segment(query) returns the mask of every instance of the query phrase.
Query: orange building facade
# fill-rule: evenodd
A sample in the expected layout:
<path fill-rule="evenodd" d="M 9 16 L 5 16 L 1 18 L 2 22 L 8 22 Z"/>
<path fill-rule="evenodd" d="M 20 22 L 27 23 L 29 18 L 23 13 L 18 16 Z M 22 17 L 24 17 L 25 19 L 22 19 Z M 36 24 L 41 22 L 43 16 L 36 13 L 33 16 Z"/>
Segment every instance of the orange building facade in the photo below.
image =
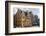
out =
<path fill-rule="evenodd" d="M 14 23 L 15 27 L 31 27 L 32 25 L 33 16 L 32 12 L 26 12 L 19 9 L 18 10 L 15 16 L 14 17 Z"/>

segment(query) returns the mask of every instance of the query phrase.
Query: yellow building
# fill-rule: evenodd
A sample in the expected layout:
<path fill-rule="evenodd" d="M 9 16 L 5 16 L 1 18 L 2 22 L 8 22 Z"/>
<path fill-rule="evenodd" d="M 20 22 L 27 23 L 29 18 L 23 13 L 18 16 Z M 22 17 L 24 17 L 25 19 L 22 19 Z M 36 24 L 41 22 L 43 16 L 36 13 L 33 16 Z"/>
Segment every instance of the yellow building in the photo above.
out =
<path fill-rule="evenodd" d="M 32 26 L 32 13 L 30 12 L 25 12 L 19 9 L 18 10 L 15 16 L 14 17 L 14 21 L 15 19 L 14 23 L 16 26 L 17 27 L 27 27 Z"/>

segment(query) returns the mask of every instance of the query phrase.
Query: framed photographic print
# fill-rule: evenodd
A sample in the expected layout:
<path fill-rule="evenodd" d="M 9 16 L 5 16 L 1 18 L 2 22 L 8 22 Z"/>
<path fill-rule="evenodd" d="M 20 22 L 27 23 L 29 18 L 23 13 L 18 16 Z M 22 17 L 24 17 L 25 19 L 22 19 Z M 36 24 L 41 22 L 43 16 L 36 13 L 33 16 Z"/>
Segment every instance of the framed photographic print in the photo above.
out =
<path fill-rule="evenodd" d="M 14 1 L 5 1 L 5 34 L 8 35 L 13 35 L 20 34 L 24 34 L 37 33 L 44 33 L 45 31 L 45 4 L 43 3 L 31 2 L 26 2 Z"/>

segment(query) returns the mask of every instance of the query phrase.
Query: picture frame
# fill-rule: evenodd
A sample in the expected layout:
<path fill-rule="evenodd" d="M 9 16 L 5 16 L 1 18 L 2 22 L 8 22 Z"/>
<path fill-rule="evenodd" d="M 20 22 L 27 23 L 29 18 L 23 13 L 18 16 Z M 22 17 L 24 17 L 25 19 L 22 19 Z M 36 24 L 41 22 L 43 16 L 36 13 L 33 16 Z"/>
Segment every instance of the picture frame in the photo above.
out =
<path fill-rule="evenodd" d="M 45 32 L 45 3 L 40 3 L 40 2 L 5 1 L 5 35 L 18 35 L 18 34 L 33 34 L 33 33 L 44 33 Z M 12 17 L 13 17 L 12 15 L 15 13 L 12 14 L 12 12 L 15 12 L 13 11 L 15 9 L 16 10 L 16 6 L 18 10 L 20 8 L 20 9 L 23 9 L 25 11 L 26 10 L 27 11 L 28 8 L 31 8 L 32 11 L 34 11 L 32 10 L 32 7 L 33 9 L 36 8 L 36 9 L 39 8 L 41 13 L 40 13 L 40 22 L 39 25 L 36 25 L 34 26 L 33 24 L 33 27 L 30 28 L 30 27 L 25 27 L 25 25 L 24 26 L 22 25 L 22 26 L 19 25 L 19 27 L 17 27 L 17 25 L 16 25 L 16 27 L 13 27 L 12 23 L 15 22 L 12 20 L 13 19 Z M 38 12 L 38 10 L 35 11 L 37 16 L 37 12 Z M 19 20 L 19 17 L 17 21 Z M 15 7 L 13 8 L 13 7 Z M 29 7 L 27 8 L 27 7 Z M 41 18 L 43 18 L 41 19 Z M 16 21 L 16 20 L 14 19 Z M 10 22 L 10 21 L 12 21 Z M 43 25 L 41 26 L 41 25 Z M 14 28 L 12 29 L 12 28 Z M 33 29 L 31 30 L 31 29 Z M 32 6 L 33 6 L 33 7 Z M 24 9 L 23 9 L 24 8 Z M 37 11 L 37 12 L 36 11 Z M 34 13 L 34 12 L 33 13 Z M 16 16 L 15 16 L 16 17 Z M 18 16 L 17 16 L 18 17 Z M 39 16 L 38 16 L 39 17 Z M 11 23 L 12 22 L 12 23 Z M 18 22 L 19 23 L 19 22 Z M 11 23 L 11 24 L 10 23 Z M 17 23 L 16 23 L 17 24 Z M 40 25 L 40 26 L 39 25 Z M 36 26 L 36 27 L 35 27 Z M 37 26 L 38 26 L 38 27 Z M 16 27 L 17 27 L 17 28 Z M 38 30 L 37 29 L 38 29 Z M 33 30 L 33 31 L 32 31 Z M 26 31 L 26 32 L 25 32 Z"/>

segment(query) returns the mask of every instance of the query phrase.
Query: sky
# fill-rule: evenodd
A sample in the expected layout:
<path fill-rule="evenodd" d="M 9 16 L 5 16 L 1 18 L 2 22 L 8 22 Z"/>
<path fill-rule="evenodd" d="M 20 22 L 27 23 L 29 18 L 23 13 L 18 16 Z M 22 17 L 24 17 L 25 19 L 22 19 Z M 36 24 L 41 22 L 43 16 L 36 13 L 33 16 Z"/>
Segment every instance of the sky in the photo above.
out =
<path fill-rule="evenodd" d="M 18 8 L 22 10 L 22 11 L 26 11 L 30 12 L 31 11 L 34 15 L 38 15 L 38 18 L 40 18 L 39 13 L 40 15 L 40 9 L 38 8 Z M 15 15 L 17 11 L 17 8 L 14 8 L 13 11 Z"/>

